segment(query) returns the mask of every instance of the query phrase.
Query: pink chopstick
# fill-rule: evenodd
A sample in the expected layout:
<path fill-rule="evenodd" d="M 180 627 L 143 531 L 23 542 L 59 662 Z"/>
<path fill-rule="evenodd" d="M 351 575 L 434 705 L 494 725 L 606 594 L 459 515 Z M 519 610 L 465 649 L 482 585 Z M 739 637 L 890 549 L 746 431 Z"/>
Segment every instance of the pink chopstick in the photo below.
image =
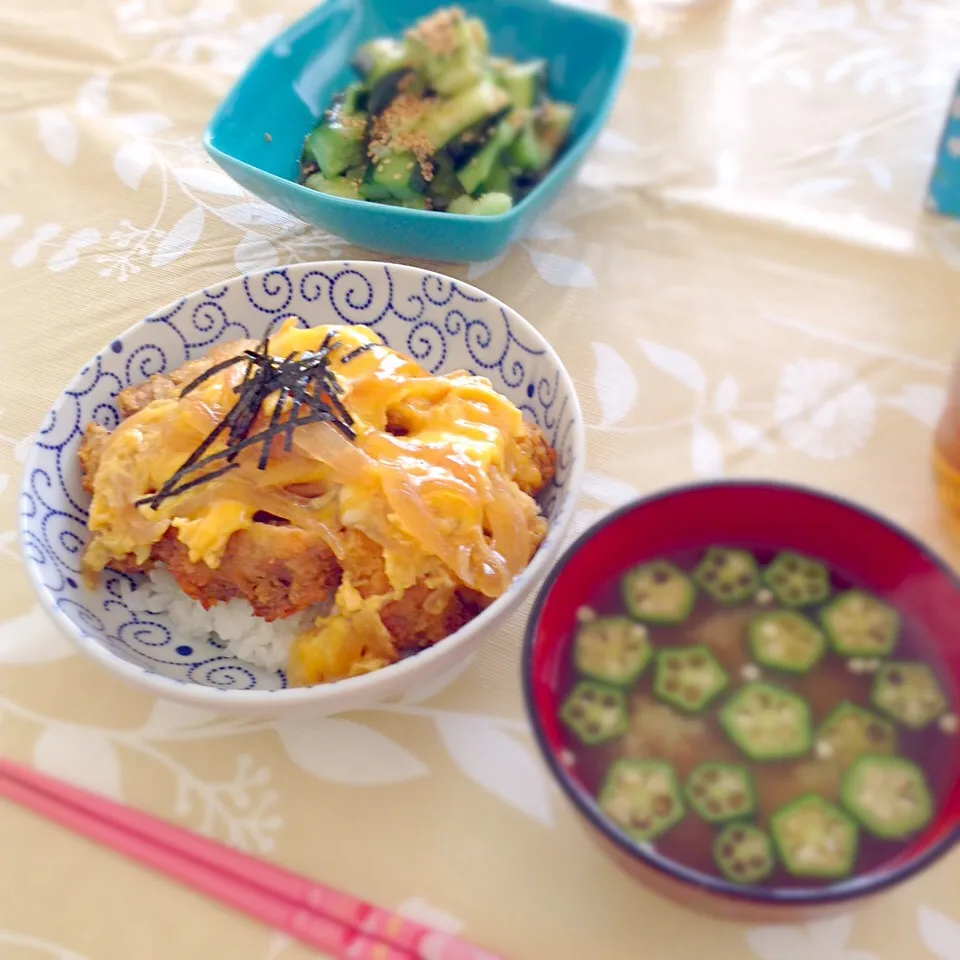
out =
<path fill-rule="evenodd" d="M 0 757 L 0 794 L 74 831 L 126 855 L 340 960 L 425 960 L 442 957 L 452 960 L 499 960 L 495 956 L 462 941 L 232 849 L 223 845 Z"/>

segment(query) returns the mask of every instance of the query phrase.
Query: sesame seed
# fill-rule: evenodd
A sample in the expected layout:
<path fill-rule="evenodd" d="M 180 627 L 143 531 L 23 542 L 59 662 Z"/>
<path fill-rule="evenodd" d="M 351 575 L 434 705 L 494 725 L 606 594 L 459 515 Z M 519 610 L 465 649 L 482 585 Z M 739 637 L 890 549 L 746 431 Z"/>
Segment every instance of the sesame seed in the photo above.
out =
<path fill-rule="evenodd" d="M 748 663 L 743 665 L 740 672 L 743 679 L 749 681 L 754 681 L 760 679 L 762 673 L 756 664 Z"/>
<path fill-rule="evenodd" d="M 594 620 L 597 616 L 596 612 L 588 606 L 580 606 L 576 613 L 577 620 L 584 623 Z"/>
<path fill-rule="evenodd" d="M 431 52 L 444 58 L 455 52 L 459 45 L 457 29 L 466 17 L 462 8 L 454 6 L 446 9 L 441 9 L 421 20 L 405 33 L 406 37 L 424 46 Z"/>
<path fill-rule="evenodd" d="M 960 718 L 955 714 L 946 714 L 940 718 L 938 725 L 940 729 L 943 733 L 952 734 L 957 733 L 960 728 Z"/>
<path fill-rule="evenodd" d="M 272 137 L 270 133 L 269 132 L 265 132 L 264 134 L 264 138 L 265 142 L 269 143 L 272 142 Z"/>
<path fill-rule="evenodd" d="M 762 588 L 756 594 L 755 599 L 758 604 L 766 605 L 772 602 L 774 598 L 772 592 L 766 588 Z"/>

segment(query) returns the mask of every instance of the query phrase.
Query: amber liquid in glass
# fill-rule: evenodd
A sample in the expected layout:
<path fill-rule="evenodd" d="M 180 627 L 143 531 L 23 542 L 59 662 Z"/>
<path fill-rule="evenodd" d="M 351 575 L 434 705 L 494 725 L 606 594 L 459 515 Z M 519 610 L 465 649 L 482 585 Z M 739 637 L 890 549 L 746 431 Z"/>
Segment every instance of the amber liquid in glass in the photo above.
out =
<path fill-rule="evenodd" d="M 933 456 L 933 470 L 939 498 L 946 512 L 949 531 L 960 539 L 960 362 L 954 368 L 948 391 L 947 400 L 935 433 Z"/>

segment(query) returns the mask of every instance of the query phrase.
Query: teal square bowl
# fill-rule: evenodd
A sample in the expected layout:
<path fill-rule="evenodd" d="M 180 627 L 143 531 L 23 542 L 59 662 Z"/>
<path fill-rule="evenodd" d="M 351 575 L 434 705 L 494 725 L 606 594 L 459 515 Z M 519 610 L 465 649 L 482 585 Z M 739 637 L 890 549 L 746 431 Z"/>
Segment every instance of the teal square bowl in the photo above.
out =
<path fill-rule="evenodd" d="M 333 94 L 355 78 L 349 63 L 358 45 L 376 36 L 396 35 L 443 4 L 443 0 L 327 0 L 266 45 L 218 108 L 205 132 L 204 143 L 214 161 L 247 190 L 276 207 L 362 247 L 390 255 L 446 261 L 483 261 L 495 256 L 527 230 L 577 168 L 606 121 L 626 71 L 632 39 L 631 28 L 621 20 L 543 0 L 466 0 L 458 5 L 487 24 L 493 53 L 521 59 L 542 58 L 548 61 L 551 96 L 575 104 L 575 118 L 570 143 L 543 181 L 509 212 L 492 218 L 412 210 L 320 194 L 295 182 L 302 140 L 329 104 Z"/>

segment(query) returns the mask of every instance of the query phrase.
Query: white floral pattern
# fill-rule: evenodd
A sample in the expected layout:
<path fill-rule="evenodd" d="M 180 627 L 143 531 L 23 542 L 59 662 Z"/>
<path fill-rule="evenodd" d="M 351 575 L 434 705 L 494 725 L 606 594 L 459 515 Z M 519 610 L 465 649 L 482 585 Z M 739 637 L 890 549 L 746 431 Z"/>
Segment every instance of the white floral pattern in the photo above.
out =
<path fill-rule="evenodd" d="M 877 403 L 870 386 L 857 380 L 853 372 L 834 360 L 799 359 L 788 364 L 782 370 L 774 402 L 774 417 L 785 440 L 794 448 L 815 458 L 828 460 L 849 456 L 862 448 L 869 438 L 873 428 Z"/>
<path fill-rule="evenodd" d="M 801 927 L 787 926 L 755 928 L 746 934 L 746 940 L 753 953 L 761 960 L 881 960 L 875 953 L 851 948 L 849 944 L 853 931 L 854 924 L 852 916 L 848 915 L 829 920 L 810 923 Z"/>

